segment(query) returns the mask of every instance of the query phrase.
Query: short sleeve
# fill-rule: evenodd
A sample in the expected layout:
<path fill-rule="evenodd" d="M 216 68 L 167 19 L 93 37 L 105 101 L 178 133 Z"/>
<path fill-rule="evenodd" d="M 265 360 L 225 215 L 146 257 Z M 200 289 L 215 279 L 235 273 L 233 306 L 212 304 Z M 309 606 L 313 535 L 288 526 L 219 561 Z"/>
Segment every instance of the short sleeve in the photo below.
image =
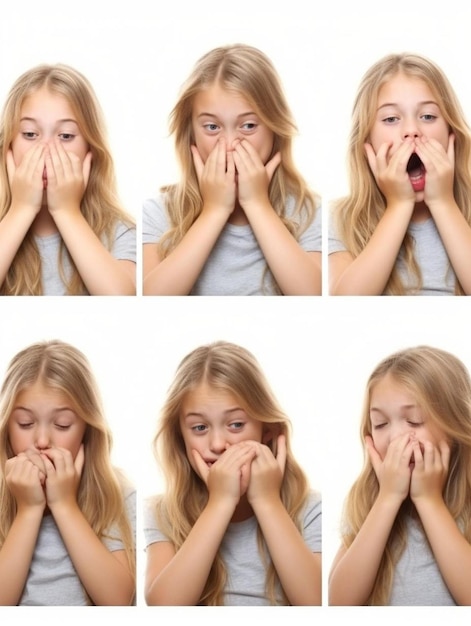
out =
<path fill-rule="evenodd" d="M 125 509 L 131 528 L 134 540 L 135 539 L 136 525 L 136 489 L 128 487 L 125 492 Z M 119 533 L 117 526 L 113 526 L 110 531 L 108 536 L 103 537 L 103 542 L 110 552 L 116 551 L 125 549 L 121 540 L 117 536 Z"/>
<path fill-rule="evenodd" d="M 146 547 L 154 543 L 161 542 L 167 542 L 169 541 L 168 537 L 159 530 L 156 519 L 156 504 L 157 500 L 156 497 L 150 497 L 143 500 L 143 530 Z"/>
<path fill-rule="evenodd" d="M 320 495 L 314 492 L 313 491 L 310 495 L 304 511 L 303 534 L 304 540 L 311 550 L 313 552 L 322 552 L 322 503 Z"/>
<path fill-rule="evenodd" d="M 117 226 L 115 236 L 111 252 L 114 257 L 119 260 L 128 260 L 136 262 L 136 229 L 121 222 Z"/>
<path fill-rule="evenodd" d="M 160 195 L 157 199 L 147 199 L 143 204 L 142 227 L 142 244 L 153 243 L 157 243 L 169 228 L 169 223 L 166 213 L 164 196 Z"/>
<path fill-rule="evenodd" d="M 334 216 L 332 210 L 329 215 L 328 228 L 328 254 L 342 251 L 346 251 L 346 247 L 343 242 L 340 238 L 336 228 Z"/>

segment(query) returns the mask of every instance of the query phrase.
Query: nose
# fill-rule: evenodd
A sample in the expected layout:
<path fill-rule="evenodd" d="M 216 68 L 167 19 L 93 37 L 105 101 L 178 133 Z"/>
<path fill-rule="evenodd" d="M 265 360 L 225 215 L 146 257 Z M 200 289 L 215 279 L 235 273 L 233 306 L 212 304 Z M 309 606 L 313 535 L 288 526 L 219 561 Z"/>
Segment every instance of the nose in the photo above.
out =
<path fill-rule="evenodd" d="M 414 118 L 410 118 L 405 120 L 403 126 L 403 139 L 411 138 L 415 139 L 421 136 L 421 133 L 416 120 Z"/>
<path fill-rule="evenodd" d="M 35 446 L 38 450 L 42 450 L 46 449 L 50 447 L 50 437 L 49 430 L 46 425 L 42 425 L 37 427 L 35 434 Z"/>
<path fill-rule="evenodd" d="M 221 454 L 225 451 L 227 442 L 225 437 L 222 432 L 217 430 L 213 430 L 210 434 L 209 446 L 212 453 Z"/>
<path fill-rule="evenodd" d="M 391 427 L 390 434 L 390 438 L 391 442 L 394 438 L 395 439 L 404 435 L 412 430 L 410 426 L 405 422 L 401 422 L 401 423 L 395 425 Z"/>
<path fill-rule="evenodd" d="M 225 134 L 226 143 L 228 152 L 229 151 L 233 151 L 234 150 L 233 145 L 235 141 L 240 139 L 239 131 L 235 130 L 227 130 Z"/>

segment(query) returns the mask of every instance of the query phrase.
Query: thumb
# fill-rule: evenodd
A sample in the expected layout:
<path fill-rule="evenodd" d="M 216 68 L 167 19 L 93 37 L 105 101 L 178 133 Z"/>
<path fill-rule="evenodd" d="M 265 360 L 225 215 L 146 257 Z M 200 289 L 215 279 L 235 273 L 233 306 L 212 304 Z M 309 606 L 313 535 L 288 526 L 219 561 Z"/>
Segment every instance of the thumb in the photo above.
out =
<path fill-rule="evenodd" d="M 194 459 L 198 475 L 200 476 L 207 486 L 209 472 L 209 468 L 201 456 L 198 451 L 193 449 L 192 451 L 193 459 Z"/>
<path fill-rule="evenodd" d="M 92 154 L 89 150 L 86 155 L 82 165 L 82 171 L 84 183 L 84 184 L 85 189 L 88 183 L 90 173 L 92 160 Z"/>
<path fill-rule="evenodd" d="M 281 162 L 281 156 L 280 152 L 277 152 L 267 163 L 265 166 L 269 182 L 270 182 L 272 178 L 275 171 Z"/>
<path fill-rule="evenodd" d="M 191 149 L 193 160 L 194 165 L 198 181 L 200 183 L 204 167 L 204 164 L 200 154 L 195 144 L 190 146 Z"/>
<path fill-rule="evenodd" d="M 284 434 L 280 434 L 277 439 L 277 448 L 276 459 L 280 469 L 282 477 L 284 474 L 286 463 L 287 452 L 286 445 L 286 438 Z"/>
<path fill-rule="evenodd" d="M 84 447 L 83 442 L 81 445 L 74 461 L 74 465 L 76 472 L 78 476 L 81 476 L 84 465 L 85 457 Z"/>
<path fill-rule="evenodd" d="M 374 470 L 377 476 L 379 476 L 379 473 L 382 462 L 382 460 L 379 454 L 374 446 L 373 440 L 371 436 L 367 435 L 365 438 L 365 443 L 368 454 L 369 457 Z"/>
<path fill-rule="evenodd" d="M 6 162 L 8 178 L 10 185 L 14 177 L 16 171 L 16 167 L 12 151 L 8 150 L 6 157 Z"/>

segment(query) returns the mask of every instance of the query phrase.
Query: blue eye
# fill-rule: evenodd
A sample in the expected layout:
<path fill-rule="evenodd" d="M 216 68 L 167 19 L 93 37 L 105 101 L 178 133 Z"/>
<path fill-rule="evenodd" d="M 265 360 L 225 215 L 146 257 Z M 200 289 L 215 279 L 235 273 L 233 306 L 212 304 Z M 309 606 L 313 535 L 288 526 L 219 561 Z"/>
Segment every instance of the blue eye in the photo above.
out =
<path fill-rule="evenodd" d="M 198 433 L 204 433 L 207 427 L 206 426 L 202 424 L 197 424 L 199 425 L 192 426 L 191 429 L 192 431 Z"/>

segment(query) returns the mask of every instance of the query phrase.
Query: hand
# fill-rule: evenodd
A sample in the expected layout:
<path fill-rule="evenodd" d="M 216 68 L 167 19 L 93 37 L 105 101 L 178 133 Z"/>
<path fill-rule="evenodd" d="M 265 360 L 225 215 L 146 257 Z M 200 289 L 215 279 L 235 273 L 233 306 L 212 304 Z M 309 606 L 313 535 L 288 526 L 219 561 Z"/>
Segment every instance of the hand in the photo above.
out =
<path fill-rule="evenodd" d="M 11 204 L 16 206 L 31 209 L 35 216 L 40 211 L 42 204 L 44 188 L 43 176 L 45 163 L 45 146 L 42 144 L 36 144 L 24 154 L 22 159 L 20 165 L 16 166 L 11 149 L 7 152 L 6 161 L 8 178 L 10 186 L 12 199 Z"/>
<path fill-rule="evenodd" d="M 76 506 L 77 502 L 77 493 L 84 464 L 85 457 L 83 444 L 82 443 L 74 460 L 70 451 L 62 448 L 49 448 L 43 451 L 42 454 L 46 470 L 46 492 L 47 504 L 53 513 L 56 505 Z"/>
<path fill-rule="evenodd" d="M 442 494 L 448 473 L 450 454 L 450 449 L 447 443 L 443 440 L 439 442 L 437 446 L 428 441 L 420 442 L 416 438 L 413 443 L 414 467 L 412 473 L 410 491 L 411 499 L 416 503 L 421 499 L 442 500 Z"/>
<path fill-rule="evenodd" d="M 200 190 L 203 200 L 203 210 L 223 212 L 227 219 L 235 209 L 236 197 L 235 166 L 232 153 L 228 153 L 226 143 L 224 139 L 219 139 L 204 164 L 196 145 L 192 145 L 191 149 L 196 173 Z"/>
<path fill-rule="evenodd" d="M 416 139 L 416 152 L 425 167 L 426 172 L 425 177 L 424 201 L 432 212 L 435 203 L 447 203 L 454 202 L 453 183 L 454 185 L 454 166 L 455 162 L 454 153 L 454 148 L 455 136 L 450 133 L 447 150 L 436 140 L 423 137 Z"/>
<path fill-rule="evenodd" d="M 5 478 L 7 486 L 15 499 L 18 509 L 29 507 L 39 507 L 44 509 L 46 505 L 46 498 L 43 486 L 45 481 L 45 473 L 42 468 L 44 467 L 40 458 L 35 458 L 32 452 L 28 450 L 28 454 L 24 452 L 7 460 L 5 466 Z"/>
<path fill-rule="evenodd" d="M 381 145 L 376 154 L 370 143 L 365 144 L 365 151 L 370 168 L 379 187 L 386 199 L 387 205 L 399 203 L 410 203 L 412 210 L 415 203 L 415 193 L 412 187 L 407 171 L 407 165 L 410 157 L 414 151 L 415 146 L 412 139 L 406 139 L 393 153 L 391 143 L 385 143 Z"/>
<path fill-rule="evenodd" d="M 383 460 L 375 447 L 371 436 L 365 437 L 366 448 L 379 483 L 380 495 L 401 502 L 408 496 L 410 487 L 411 475 L 410 463 L 413 449 L 413 444 L 410 433 L 406 433 L 392 440 L 389 445 Z"/>
<path fill-rule="evenodd" d="M 45 161 L 47 176 L 47 198 L 48 210 L 52 214 L 58 211 L 80 211 L 80 205 L 88 182 L 91 166 L 92 155 L 89 151 L 83 161 L 74 153 L 65 150 L 59 140 L 49 143 L 45 156 Z"/>
<path fill-rule="evenodd" d="M 257 444 L 257 454 L 252 463 L 250 483 L 247 493 L 249 502 L 253 507 L 258 503 L 276 500 L 280 500 L 280 492 L 286 464 L 286 439 L 284 435 L 279 435 L 277 439 L 277 451 L 275 456 L 267 445 L 261 444 Z"/>
<path fill-rule="evenodd" d="M 228 498 L 236 507 L 241 497 L 247 490 L 250 480 L 251 464 L 256 454 L 255 442 L 251 441 L 244 441 L 228 447 L 224 453 L 209 468 L 197 450 L 193 450 L 193 455 L 198 473 L 207 486 L 209 493 L 211 499 L 219 500 Z"/>
<path fill-rule="evenodd" d="M 274 173 L 281 161 L 281 156 L 279 152 L 274 155 L 267 164 L 263 164 L 257 152 L 250 142 L 246 140 L 237 140 L 234 144 L 234 160 L 238 176 L 238 199 L 242 208 L 246 211 L 265 203 L 269 203 L 269 197 L 268 192 L 270 183 Z"/>

